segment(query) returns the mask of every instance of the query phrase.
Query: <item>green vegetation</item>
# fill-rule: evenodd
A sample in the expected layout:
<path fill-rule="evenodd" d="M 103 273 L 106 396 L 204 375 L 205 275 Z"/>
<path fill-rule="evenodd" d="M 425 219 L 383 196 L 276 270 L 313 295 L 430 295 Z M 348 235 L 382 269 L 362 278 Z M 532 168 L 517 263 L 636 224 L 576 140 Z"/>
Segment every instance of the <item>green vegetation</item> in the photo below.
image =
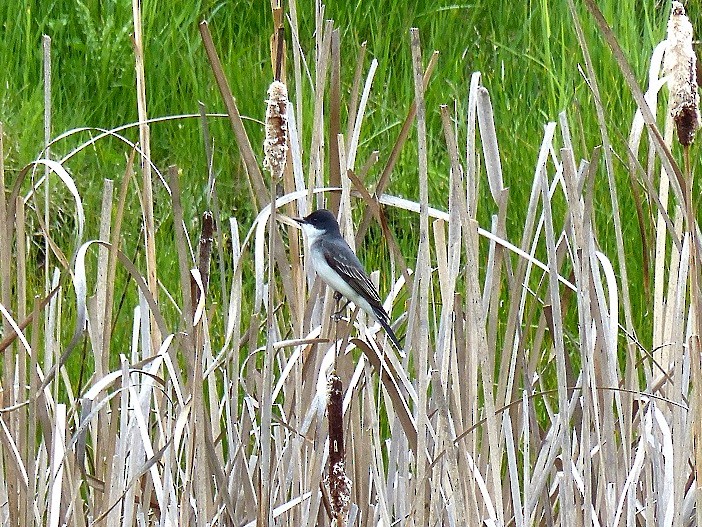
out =
<path fill-rule="evenodd" d="M 590 91 L 576 65 L 583 62 L 565 2 L 492 2 L 454 3 L 432 1 L 420 4 L 386 1 L 366 5 L 362 3 L 332 3 L 324 12 L 341 30 L 343 91 L 350 91 L 360 42 L 367 42 L 368 56 L 379 60 L 358 157 L 365 160 L 372 151 L 388 152 L 413 97 L 407 28 L 418 26 L 426 53 L 436 48 L 442 55 L 427 96 L 430 160 L 430 202 L 440 207 L 448 190 L 448 159 L 440 131 L 439 104 L 456 104 L 457 116 L 464 116 L 470 73 L 479 71 L 492 96 L 505 179 L 515 205 L 527 199 L 543 124 L 565 110 L 582 128 L 575 126 L 578 139 L 588 151 L 600 142 Z M 37 157 L 43 146 L 42 33 L 52 37 L 52 136 L 80 126 L 111 128 L 137 121 L 134 64 L 131 41 L 133 30 L 131 3 L 90 1 L 29 3 L 13 0 L 0 5 L 3 34 L 0 44 L 0 121 L 4 123 L 6 167 L 15 171 Z M 239 3 L 205 1 L 180 4 L 145 2 L 144 21 L 148 113 L 151 117 L 196 114 L 201 100 L 210 112 L 221 112 L 223 107 L 202 47 L 196 22 L 207 18 L 242 115 L 251 117 L 246 126 L 254 146 L 262 141 L 262 104 L 272 69 L 268 52 L 272 20 L 270 10 L 258 2 Z M 204 210 L 207 169 L 199 122 L 192 118 L 153 125 L 152 154 L 156 166 L 178 165 L 187 177 L 183 188 L 186 218 L 194 218 Z M 666 11 L 651 2 L 604 2 L 602 10 L 618 23 L 616 33 L 640 79 L 644 79 L 652 46 L 664 36 Z M 252 216 L 246 180 L 226 119 L 210 120 L 215 147 L 214 166 L 223 211 L 235 211 L 245 225 Z M 618 118 L 611 119 L 613 140 L 618 147 L 628 132 L 628 118 L 635 108 L 610 53 L 600 43 L 592 22 L 584 25 L 596 66 L 605 108 Z M 75 157 L 68 166 L 77 179 L 87 209 L 96 209 L 103 177 L 118 179 L 124 170 L 125 148 L 111 140 L 104 140 Z M 412 198 L 417 195 L 415 157 L 410 143 L 393 174 L 390 192 Z M 302 7 L 299 12 L 302 47 L 311 50 L 314 36 L 314 11 Z M 628 250 L 639 253 L 640 241 L 633 219 L 625 222 Z M 524 207 L 517 206 L 508 219 L 508 232 L 516 236 L 522 229 Z M 54 157 L 67 152 L 89 136 L 83 132 L 54 146 Z M 596 200 L 603 230 L 609 197 L 599 190 Z M 311 119 L 312 97 L 309 81 L 304 83 L 305 116 Z M 645 323 L 646 301 L 634 298 L 640 323 Z M 628 187 L 624 164 L 617 164 L 618 181 Z M 602 242 L 613 249 L 611 232 L 604 232 Z M 623 210 L 635 210 L 623 191 Z M 492 211 L 482 206 L 479 212 L 484 223 Z M 95 237 L 97 225 L 92 223 L 87 237 Z M 411 218 L 400 216 L 397 230 Z M 136 142 L 136 128 L 125 134 Z M 623 23 L 618 13 L 632 13 Z M 129 223 L 130 231 L 138 229 L 137 223 Z M 166 222 L 168 210 L 159 219 Z"/>

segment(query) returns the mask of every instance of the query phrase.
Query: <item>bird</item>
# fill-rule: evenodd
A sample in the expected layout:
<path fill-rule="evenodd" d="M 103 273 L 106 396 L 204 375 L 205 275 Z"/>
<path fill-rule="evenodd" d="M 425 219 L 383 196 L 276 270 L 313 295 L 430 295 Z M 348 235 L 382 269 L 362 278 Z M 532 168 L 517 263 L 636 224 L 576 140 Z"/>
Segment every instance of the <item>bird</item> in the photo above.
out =
<path fill-rule="evenodd" d="M 308 255 L 317 274 L 325 283 L 335 291 L 335 298 L 338 302 L 343 295 L 347 300 L 346 304 L 334 314 L 337 318 L 350 301 L 379 322 L 398 351 L 402 352 L 403 348 L 390 325 L 390 318 L 383 306 L 379 295 L 363 266 L 354 252 L 341 235 L 336 217 L 327 209 L 317 209 L 304 218 L 293 218 L 300 226 L 307 241 Z"/>

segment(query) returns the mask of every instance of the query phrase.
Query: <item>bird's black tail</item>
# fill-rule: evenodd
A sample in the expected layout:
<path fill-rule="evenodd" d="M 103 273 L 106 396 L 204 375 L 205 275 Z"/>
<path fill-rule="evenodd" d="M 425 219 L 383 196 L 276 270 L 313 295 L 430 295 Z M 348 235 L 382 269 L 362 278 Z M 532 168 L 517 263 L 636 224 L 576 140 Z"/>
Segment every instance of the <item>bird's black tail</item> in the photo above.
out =
<path fill-rule="evenodd" d="M 402 355 L 403 351 L 403 347 L 391 327 L 389 323 L 389 316 L 382 307 L 378 308 L 374 308 L 374 313 L 378 321 L 383 328 L 390 339 L 397 349 Z"/>

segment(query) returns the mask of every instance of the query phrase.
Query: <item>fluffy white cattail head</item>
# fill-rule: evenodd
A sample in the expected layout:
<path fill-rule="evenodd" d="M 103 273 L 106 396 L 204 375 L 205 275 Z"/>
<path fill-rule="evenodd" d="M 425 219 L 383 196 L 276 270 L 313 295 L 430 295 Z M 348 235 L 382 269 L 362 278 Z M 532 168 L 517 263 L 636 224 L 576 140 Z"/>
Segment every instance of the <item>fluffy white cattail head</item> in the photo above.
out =
<path fill-rule="evenodd" d="M 667 44 L 664 61 L 664 72 L 669 77 L 670 105 L 671 115 L 675 121 L 679 142 L 684 145 L 689 145 L 692 141 L 696 132 L 700 125 L 699 97 L 696 70 L 696 56 L 692 46 L 693 36 L 693 29 L 682 3 L 673 0 L 670 18 L 668 24 Z"/>
<path fill-rule="evenodd" d="M 275 81 L 269 86 L 265 124 L 264 157 L 263 165 L 265 169 L 269 170 L 274 177 L 281 177 L 285 165 L 288 147 L 287 138 L 287 110 L 288 98 L 286 85 L 280 81 Z"/>

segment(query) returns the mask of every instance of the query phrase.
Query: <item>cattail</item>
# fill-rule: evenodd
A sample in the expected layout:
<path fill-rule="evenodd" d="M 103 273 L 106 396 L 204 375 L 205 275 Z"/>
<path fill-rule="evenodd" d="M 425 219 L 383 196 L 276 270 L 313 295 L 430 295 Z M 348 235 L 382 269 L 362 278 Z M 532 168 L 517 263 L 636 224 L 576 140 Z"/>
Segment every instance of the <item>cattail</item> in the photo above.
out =
<path fill-rule="evenodd" d="M 264 157 L 263 167 L 268 170 L 275 179 L 281 177 L 285 165 L 288 146 L 287 139 L 287 110 L 288 98 L 286 85 L 279 81 L 275 81 L 269 86 L 265 124 Z"/>
<path fill-rule="evenodd" d="M 328 379 L 328 392 L 327 411 L 329 422 L 329 473 L 325 480 L 329 494 L 330 507 L 337 526 L 346 525 L 351 496 L 351 480 L 346 476 L 344 459 L 345 455 L 343 433 L 343 404 L 342 381 L 336 374 L 331 374 Z"/>
<path fill-rule="evenodd" d="M 679 142 L 685 146 L 690 145 L 700 124 L 699 97 L 696 70 L 696 56 L 692 46 L 693 36 L 693 29 L 682 3 L 673 0 L 670 18 L 668 22 L 667 47 L 665 52 L 664 67 L 665 74 L 669 77 L 670 105 L 671 115 L 675 121 Z"/>
<path fill-rule="evenodd" d="M 211 256 L 213 244 L 214 222 L 214 218 L 211 211 L 204 211 L 202 219 L 201 233 L 199 243 L 199 253 L 198 266 L 203 288 L 202 294 L 206 295 L 209 282 Z M 200 299 L 197 286 L 191 276 L 192 305 L 196 307 Z"/>

